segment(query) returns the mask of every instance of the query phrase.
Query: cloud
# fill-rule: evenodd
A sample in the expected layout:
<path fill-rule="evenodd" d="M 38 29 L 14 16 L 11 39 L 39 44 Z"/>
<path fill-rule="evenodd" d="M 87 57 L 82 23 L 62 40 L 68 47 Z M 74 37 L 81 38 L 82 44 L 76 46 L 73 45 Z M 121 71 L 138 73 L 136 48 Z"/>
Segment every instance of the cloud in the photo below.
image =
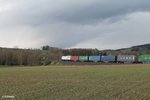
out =
<path fill-rule="evenodd" d="M 90 47 L 92 46 L 93 48 L 98 46 L 100 50 L 101 49 L 114 48 L 112 49 L 128 47 L 135 45 L 143 44 L 148 43 L 150 43 L 149 36 L 150 38 L 150 33 L 149 35 L 150 30 L 148 26 L 150 25 L 149 23 L 150 21 L 149 16 L 150 18 L 150 12 L 137 12 L 126 16 L 124 20 L 121 20 L 114 23 L 109 23 L 105 25 L 103 23 L 103 27 L 100 28 L 101 31 L 103 29 L 105 34 L 98 34 L 100 35 L 90 40 L 77 45 L 74 47 L 82 47 L 84 44 L 86 47 Z"/>
<path fill-rule="evenodd" d="M 68 6 L 64 8 L 63 8 L 61 13 L 56 11 L 55 14 L 57 16 L 54 16 L 57 20 L 62 21 L 64 21 L 72 23 L 84 24 L 96 22 L 95 23 L 98 21 L 102 21 L 108 18 L 111 18 L 124 15 L 127 14 L 137 11 L 148 11 L 150 10 L 150 6 L 149 5 L 150 1 L 146 0 L 143 1 L 139 0 L 128 0 L 124 1 L 118 0 L 94 0 L 91 2 L 87 1 L 87 2 L 83 0 L 80 5 L 80 2 L 76 3 L 73 3 L 72 6 Z"/>
<path fill-rule="evenodd" d="M 150 29 L 148 28 L 150 21 L 149 19 L 150 15 L 150 1 L 146 0 L 128 0 L 124 1 L 116 0 L 60 0 L 23 0 L 17 1 L 19 0 L 1 0 L 0 9 L 0 36 L 1 34 L 0 41 L 0 46 L 11 47 L 17 46 L 23 48 L 38 48 L 44 45 L 47 45 L 64 48 L 79 47 L 90 48 L 109 49 L 113 49 L 117 48 L 126 47 L 139 44 L 149 43 L 150 41 L 148 37 L 150 37 Z"/>

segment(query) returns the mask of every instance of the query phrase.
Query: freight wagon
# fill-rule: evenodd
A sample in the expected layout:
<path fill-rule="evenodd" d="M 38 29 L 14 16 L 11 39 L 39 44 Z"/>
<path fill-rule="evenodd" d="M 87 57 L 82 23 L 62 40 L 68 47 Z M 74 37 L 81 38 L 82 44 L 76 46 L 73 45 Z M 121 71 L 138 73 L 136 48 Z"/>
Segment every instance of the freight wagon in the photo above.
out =
<path fill-rule="evenodd" d="M 70 61 L 71 60 L 71 56 L 62 56 L 61 60 L 62 58 L 62 61 Z"/>
<path fill-rule="evenodd" d="M 88 60 L 88 56 L 79 56 L 79 61 L 83 62 L 87 62 Z"/>
<path fill-rule="evenodd" d="M 92 62 L 100 62 L 101 58 L 101 56 L 89 56 L 89 61 Z"/>
<path fill-rule="evenodd" d="M 117 59 L 116 58 L 118 57 L 114 56 L 101 56 L 101 62 L 116 62 Z"/>
<path fill-rule="evenodd" d="M 118 55 L 117 58 L 117 62 L 122 63 L 131 63 L 135 62 L 135 56 L 133 55 Z"/>
<path fill-rule="evenodd" d="M 71 56 L 71 61 L 75 61 L 75 62 L 79 60 L 78 57 L 79 56 Z"/>
<path fill-rule="evenodd" d="M 150 55 L 147 54 L 146 56 L 146 54 L 144 55 L 139 56 L 139 61 L 141 61 L 143 63 L 150 63 Z"/>

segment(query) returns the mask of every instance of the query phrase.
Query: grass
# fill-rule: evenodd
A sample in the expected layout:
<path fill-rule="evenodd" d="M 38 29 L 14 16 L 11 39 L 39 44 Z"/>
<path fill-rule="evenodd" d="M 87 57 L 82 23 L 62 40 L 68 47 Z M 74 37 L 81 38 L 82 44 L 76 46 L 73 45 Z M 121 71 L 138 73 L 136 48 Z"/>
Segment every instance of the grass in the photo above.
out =
<path fill-rule="evenodd" d="M 33 67 L 0 67 L 0 97 L 6 95 L 15 96 L 15 99 L 20 100 L 149 100 L 150 98 L 150 65 L 103 65 L 87 66 L 83 65 L 85 66 L 65 66 Z"/>

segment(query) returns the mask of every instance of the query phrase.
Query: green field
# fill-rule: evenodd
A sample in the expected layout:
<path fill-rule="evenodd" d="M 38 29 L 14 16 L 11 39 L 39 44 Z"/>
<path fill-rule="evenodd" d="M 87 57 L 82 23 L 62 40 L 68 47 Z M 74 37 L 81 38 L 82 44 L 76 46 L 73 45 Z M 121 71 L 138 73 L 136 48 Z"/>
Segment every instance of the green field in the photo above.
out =
<path fill-rule="evenodd" d="M 85 66 L 87 65 L 81 66 L 77 65 L 79 66 L 63 66 L 31 67 L 5 67 L 1 66 L 0 69 L 0 97 L 5 96 L 3 95 L 15 96 L 15 99 L 20 100 L 149 100 L 150 98 L 150 65 L 99 65 L 91 66 L 93 65 Z"/>

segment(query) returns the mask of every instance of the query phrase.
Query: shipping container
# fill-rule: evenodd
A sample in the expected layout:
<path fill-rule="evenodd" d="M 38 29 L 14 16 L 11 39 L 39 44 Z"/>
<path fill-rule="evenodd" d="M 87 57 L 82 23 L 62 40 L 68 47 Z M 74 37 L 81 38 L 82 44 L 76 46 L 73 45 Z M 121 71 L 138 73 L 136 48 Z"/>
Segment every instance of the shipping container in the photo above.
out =
<path fill-rule="evenodd" d="M 144 55 L 140 55 L 139 57 L 139 61 L 143 62 L 144 63 L 150 63 L 150 54 L 146 54 Z"/>
<path fill-rule="evenodd" d="M 78 56 L 71 56 L 71 60 L 74 61 L 78 61 Z"/>
<path fill-rule="evenodd" d="M 66 61 L 70 61 L 71 60 L 71 56 L 62 56 L 61 60 Z"/>
<path fill-rule="evenodd" d="M 89 56 L 89 61 L 95 62 L 99 62 L 100 60 L 100 56 Z"/>
<path fill-rule="evenodd" d="M 88 61 L 88 56 L 79 56 L 79 61 Z"/>
<path fill-rule="evenodd" d="M 104 62 L 115 62 L 116 60 L 116 56 L 101 56 L 101 61 Z"/>
<path fill-rule="evenodd" d="M 118 54 L 117 59 L 118 62 L 127 63 L 131 63 L 135 62 L 135 56 L 133 55 L 119 55 Z"/>

